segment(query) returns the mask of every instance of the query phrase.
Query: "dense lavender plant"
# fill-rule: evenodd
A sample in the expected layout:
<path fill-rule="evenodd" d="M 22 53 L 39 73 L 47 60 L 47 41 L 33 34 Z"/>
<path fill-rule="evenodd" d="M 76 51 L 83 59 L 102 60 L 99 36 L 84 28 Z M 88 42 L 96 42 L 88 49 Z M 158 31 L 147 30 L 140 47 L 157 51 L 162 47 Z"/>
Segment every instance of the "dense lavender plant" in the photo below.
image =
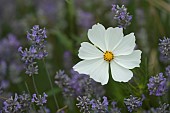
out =
<path fill-rule="evenodd" d="M 170 60 L 170 38 L 163 37 L 165 38 L 161 39 L 160 40 L 159 46 L 160 56 L 160 60 L 164 62 L 166 62 Z"/>
<path fill-rule="evenodd" d="M 161 96 L 164 94 L 165 94 L 165 93 L 167 90 L 167 81 L 165 77 L 164 78 L 163 73 L 160 73 L 155 76 L 153 76 L 149 79 L 149 83 L 147 84 L 149 92 L 150 95 Z"/>
<path fill-rule="evenodd" d="M 79 74 L 76 72 L 72 70 L 71 70 L 70 74 L 71 72 L 71 77 L 70 77 L 66 74 L 65 73 L 65 72 L 60 70 L 60 71 L 56 73 L 55 80 L 56 78 L 55 83 L 63 90 L 63 94 L 66 96 L 75 96 L 73 97 L 81 96 L 85 96 L 92 97 L 90 96 L 98 97 L 102 96 L 104 94 L 104 90 L 102 86 L 90 78 L 88 77 L 90 76 Z"/>
<path fill-rule="evenodd" d="M 103 96 L 103 101 L 101 101 L 101 98 L 95 99 L 96 98 L 91 99 L 86 96 L 78 96 L 77 98 L 78 104 L 75 105 L 80 109 L 80 112 L 87 113 L 121 113 L 119 108 L 117 107 L 116 106 L 116 102 L 113 101 L 110 105 L 107 99 L 107 97 Z"/>
<path fill-rule="evenodd" d="M 121 28 L 125 28 L 124 29 L 131 24 L 132 16 L 133 15 L 129 15 L 128 11 L 127 13 L 127 9 L 123 4 L 120 8 L 118 5 L 113 4 L 112 6 L 112 10 L 114 13 L 114 19 L 117 20 L 119 25 L 117 25 Z"/>
<path fill-rule="evenodd" d="M 16 83 L 20 82 L 21 78 L 18 76 L 22 70 L 23 69 L 22 66 L 23 66 L 21 62 L 19 60 L 19 55 L 15 53 L 17 53 L 17 48 L 18 48 L 20 43 L 14 35 L 10 34 L 7 37 L 7 38 L 2 39 L 0 42 L 0 76 L 1 74 L 0 79 L 0 81 L 5 81 L 9 83 L 12 82 L 12 83 Z M 8 81 L 7 79 L 8 77 Z"/>
<path fill-rule="evenodd" d="M 90 28 L 93 24 L 94 22 L 94 18 L 93 14 L 89 13 L 91 12 L 86 12 L 82 10 L 78 9 L 80 10 L 76 10 L 78 11 L 77 16 L 77 22 L 79 26 L 86 29 Z"/>
<path fill-rule="evenodd" d="M 26 71 L 25 73 L 31 76 L 31 75 L 36 74 L 38 74 L 38 66 L 35 60 L 37 59 L 41 59 L 45 58 L 48 54 L 45 48 L 46 48 L 46 41 L 45 39 L 47 38 L 46 33 L 45 27 L 44 29 L 40 29 L 38 25 L 36 25 L 31 29 L 31 33 L 28 32 L 27 34 L 27 38 L 31 43 L 32 45 L 28 48 L 30 49 L 26 48 L 25 49 L 24 51 L 21 46 L 20 48 L 19 46 L 18 50 L 20 53 L 22 57 L 21 61 L 22 60 L 24 62 Z"/>
<path fill-rule="evenodd" d="M 48 95 L 45 93 L 43 93 L 43 96 L 39 95 L 38 94 L 38 98 L 36 94 L 33 94 L 32 97 L 31 102 L 33 103 L 37 103 L 35 104 L 39 106 L 43 106 L 43 103 L 44 105 L 47 101 L 46 97 L 47 99 Z"/>
<path fill-rule="evenodd" d="M 129 112 L 135 111 L 136 109 L 142 106 L 142 103 L 145 98 L 144 94 L 143 96 L 142 94 L 142 98 L 135 97 L 132 95 L 131 94 L 129 98 L 125 98 L 124 101 L 124 102 L 127 107 Z"/>

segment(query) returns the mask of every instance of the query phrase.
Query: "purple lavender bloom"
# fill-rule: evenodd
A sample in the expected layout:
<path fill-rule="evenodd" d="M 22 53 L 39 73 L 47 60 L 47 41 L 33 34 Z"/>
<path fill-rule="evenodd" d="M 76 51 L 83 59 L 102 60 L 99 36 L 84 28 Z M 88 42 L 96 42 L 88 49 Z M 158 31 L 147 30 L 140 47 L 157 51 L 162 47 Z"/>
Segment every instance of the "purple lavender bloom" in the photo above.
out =
<path fill-rule="evenodd" d="M 70 70 L 73 65 L 72 62 L 72 53 L 69 51 L 65 51 L 63 55 L 64 68 L 68 70 Z"/>
<path fill-rule="evenodd" d="M 39 26 L 40 25 L 36 25 L 32 27 L 34 28 L 31 29 L 32 33 L 27 32 L 29 33 L 27 33 L 27 38 L 30 42 L 31 40 L 32 46 L 36 51 L 35 50 L 36 54 L 36 58 L 38 59 L 42 59 L 48 55 L 48 54 L 45 49 L 46 45 L 46 41 L 45 39 L 47 38 L 46 33 L 45 27 L 44 29 L 40 29 Z"/>
<path fill-rule="evenodd" d="M 36 105 L 38 105 L 39 107 L 39 105 L 43 106 L 43 103 L 44 105 L 47 101 L 47 99 L 45 99 L 49 96 L 45 93 L 43 93 L 43 96 L 39 95 L 38 98 L 36 94 L 33 94 L 32 97 L 31 101 L 32 103 L 36 103 Z"/>
<path fill-rule="evenodd" d="M 166 69 L 165 73 L 167 77 L 170 77 L 170 66 L 169 64 L 166 68 Z"/>
<path fill-rule="evenodd" d="M 79 103 L 75 105 L 80 109 L 80 112 L 86 113 L 90 113 L 91 109 L 91 104 L 90 99 L 86 96 L 81 96 L 83 97 L 79 96 L 78 95 L 77 100 Z"/>
<path fill-rule="evenodd" d="M 150 95 L 161 96 L 164 94 L 165 94 L 165 93 L 167 90 L 167 81 L 165 77 L 164 79 L 163 73 L 159 73 L 158 75 L 154 76 L 153 76 L 149 79 L 149 83 L 147 84 L 149 92 L 150 92 Z"/>
<path fill-rule="evenodd" d="M 44 113 L 44 109 L 45 111 L 45 113 L 50 113 L 50 109 L 48 109 L 48 108 L 43 106 L 42 108 L 42 105 L 38 111 L 38 113 Z"/>
<path fill-rule="evenodd" d="M 44 29 L 40 29 L 38 25 L 36 25 L 31 29 L 31 33 L 28 32 L 27 34 L 27 38 L 32 44 L 29 48 L 28 50 L 26 47 L 24 51 L 21 46 L 20 48 L 19 46 L 18 51 L 22 57 L 21 61 L 22 59 L 23 63 L 24 61 L 26 72 L 24 72 L 30 76 L 34 74 L 38 74 L 38 67 L 36 62 L 34 61 L 37 59 L 41 59 L 45 58 L 48 54 L 46 51 L 45 46 L 46 48 L 46 41 L 45 39 L 47 38 L 46 33 L 45 27 Z"/>
<path fill-rule="evenodd" d="M 8 83 L 10 82 L 14 83 L 18 83 L 21 78 L 18 76 L 23 69 L 22 67 L 23 67 L 22 63 L 17 59 L 19 59 L 19 55 L 15 53 L 17 53 L 17 48 L 18 48 L 20 43 L 19 42 L 14 35 L 10 34 L 6 37 L 8 38 L 5 38 L 0 41 L 0 76 L 1 74 L 0 79 L 0 81 L 8 81 Z M 7 75 L 9 76 L 8 80 L 6 80 Z M 15 67 L 15 73 L 12 73 L 14 69 Z M 10 73 L 7 73 L 8 72 Z M 10 80 L 12 81 L 9 81 Z"/>
<path fill-rule="evenodd" d="M 80 96 L 97 97 L 99 97 L 103 95 L 104 94 L 104 90 L 102 86 L 90 78 L 89 77 L 89 76 L 81 74 L 78 73 L 73 70 L 70 71 L 71 75 L 71 77 L 70 77 L 66 74 L 65 73 L 65 72 L 60 70 L 60 71 L 56 73 L 55 80 L 56 78 L 55 82 L 63 91 L 63 95 L 67 96 L 71 96 L 75 97 Z"/>
<path fill-rule="evenodd" d="M 112 101 L 114 102 L 110 103 L 112 104 L 112 106 L 110 110 L 110 113 L 121 113 L 121 109 L 120 109 L 117 107 L 116 106 L 117 102 Z"/>
<path fill-rule="evenodd" d="M 94 23 L 94 18 L 92 14 L 88 12 L 86 12 L 82 10 L 78 10 L 77 17 L 78 15 L 77 19 L 78 17 L 77 21 L 78 25 L 86 29 L 90 28 Z"/>
<path fill-rule="evenodd" d="M 108 102 L 107 97 L 104 96 L 103 98 L 103 102 L 102 103 L 100 99 L 98 100 L 94 99 L 93 98 L 90 102 L 92 106 L 92 110 L 96 113 L 107 113 L 108 111 L 108 104 L 109 106 Z"/>
<path fill-rule="evenodd" d="M 133 15 L 129 15 L 128 11 L 127 13 L 127 9 L 123 4 L 120 8 L 118 5 L 113 4 L 112 6 L 112 10 L 114 13 L 114 19 L 117 20 L 119 25 L 117 25 L 121 28 L 127 29 L 125 28 L 131 24 L 132 16 Z"/>
<path fill-rule="evenodd" d="M 142 94 L 142 98 L 135 97 L 131 95 L 130 96 L 129 98 L 125 98 L 124 101 L 124 102 L 127 107 L 129 112 L 135 111 L 136 109 L 142 106 L 142 103 L 145 98 L 144 94 L 143 96 Z"/>
<path fill-rule="evenodd" d="M 73 70 L 70 71 L 71 75 L 70 85 L 72 88 L 73 90 L 74 88 L 75 94 L 74 92 L 75 96 L 83 96 L 94 97 L 98 98 L 102 96 L 103 96 L 104 92 L 105 92 L 104 89 L 101 84 L 99 84 L 92 79 L 88 76 L 83 74 L 79 74 L 79 73 Z"/>
<path fill-rule="evenodd" d="M 21 95 L 19 95 L 15 93 L 15 96 L 13 97 L 11 96 L 10 98 L 3 102 L 3 107 L 2 111 L 6 113 L 20 113 L 25 111 L 29 111 L 31 107 L 31 99 L 29 94 L 24 93 Z"/>
<path fill-rule="evenodd" d="M 170 38 L 163 37 L 165 38 L 161 39 L 160 40 L 159 46 L 160 56 L 160 60 L 164 62 L 170 61 Z"/>
<path fill-rule="evenodd" d="M 145 113 L 170 113 L 169 109 L 168 111 L 169 106 L 170 105 L 165 103 L 163 104 L 160 103 L 160 106 L 156 108 L 151 108 L 150 110 L 142 112 Z"/>

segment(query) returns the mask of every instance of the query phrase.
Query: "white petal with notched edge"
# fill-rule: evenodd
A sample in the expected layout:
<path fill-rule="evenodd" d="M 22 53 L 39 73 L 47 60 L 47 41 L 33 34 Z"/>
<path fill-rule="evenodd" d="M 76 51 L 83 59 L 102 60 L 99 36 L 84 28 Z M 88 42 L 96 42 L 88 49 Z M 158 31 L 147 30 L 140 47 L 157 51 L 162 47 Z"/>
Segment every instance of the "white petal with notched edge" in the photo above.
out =
<path fill-rule="evenodd" d="M 97 66 L 102 64 L 103 60 L 103 58 L 97 58 L 99 59 L 85 60 L 81 61 L 74 66 L 73 68 L 74 70 L 79 72 L 81 74 L 90 74 L 96 67 Z"/>
<path fill-rule="evenodd" d="M 105 61 L 102 59 L 94 59 L 92 60 L 84 60 L 76 64 L 73 68 L 74 70 L 79 72 L 81 74 L 86 74 L 90 75 L 90 78 L 92 78 L 96 81 L 101 83 L 103 85 L 107 83 L 109 78 L 108 67 L 109 69 L 109 64 Z"/>
<path fill-rule="evenodd" d="M 100 84 L 104 85 L 108 83 L 109 75 L 109 64 L 105 61 L 103 60 L 102 64 L 95 67 L 97 68 L 95 69 L 91 72 L 90 73 L 90 78 L 92 78 L 96 81 L 102 83 Z"/>
<path fill-rule="evenodd" d="M 131 53 L 132 54 L 126 55 L 116 56 L 114 59 L 115 62 L 121 66 L 128 69 L 132 69 L 136 67 L 140 67 L 140 65 L 139 65 L 141 62 L 140 58 L 141 60 L 141 55 L 142 51 L 138 50 L 136 50 Z"/>
<path fill-rule="evenodd" d="M 121 28 L 116 27 L 116 28 L 109 27 L 106 31 L 105 35 L 106 45 L 106 49 L 112 51 L 115 49 L 122 39 L 123 37 L 123 29 Z"/>
<path fill-rule="evenodd" d="M 89 59 L 103 58 L 103 52 L 102 52 L 93 45 L 87 42 L 83 42 L 82 44 L 81 42 L 81 46 L 79 50 L 79 55 L 78 53 L 79 58 L 84 59 L 91 60 Z"/>
<path fill-rule="evenodd" d="M 129 33 L 131 34 L 127 35 L 124 37 L 123 38 L 119 45 L 113 50 L 113 52 L 115 56 L 124 55 L 128 55 L 132 53 L 136 44 L 135 43 L 135 38 L 134 33 Z"/>
<path fill-rule="evenodd" d="M 88 31 L 88 37 L 91 42 L 96 46 L 98 47 L 103 51 L 107 50 L 106 49 L 105 40 L 105 27 L 102 25 L 98 23 L 98 24 L 93 25 L 91 30 L 90 28 Z"/>
<path fill-rule="evenodd" d="M 110 64 L 111 69 L 112 77 L 115 81 L 122 82 L 128 82 L 133 76 L 132 70 L 131 72 L 130 70 L 119 65 L 115 62 L 112 60 Z"/>

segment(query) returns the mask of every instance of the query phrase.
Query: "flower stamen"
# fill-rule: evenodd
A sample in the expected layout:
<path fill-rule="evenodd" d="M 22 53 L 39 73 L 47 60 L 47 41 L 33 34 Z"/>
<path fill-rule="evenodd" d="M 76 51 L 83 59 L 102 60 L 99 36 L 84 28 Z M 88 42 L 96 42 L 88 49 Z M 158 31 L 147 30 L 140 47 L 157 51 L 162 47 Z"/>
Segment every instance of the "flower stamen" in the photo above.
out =
<path fill-rule="evenodd" d="M 114 59 L 114 54 L 110 51 L 106 51 L 103 56 L 104 56 L 104 60 L 109 62 Z"/>

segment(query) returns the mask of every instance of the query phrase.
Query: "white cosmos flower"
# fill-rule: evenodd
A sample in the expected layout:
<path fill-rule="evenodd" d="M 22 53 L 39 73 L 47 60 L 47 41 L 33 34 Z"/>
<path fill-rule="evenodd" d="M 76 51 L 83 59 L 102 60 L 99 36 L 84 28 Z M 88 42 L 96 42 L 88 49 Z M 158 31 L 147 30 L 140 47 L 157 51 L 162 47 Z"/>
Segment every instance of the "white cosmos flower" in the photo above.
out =
<path fill-rule="evenodd" d="M 133 74 L 131 70 L 128 70 L 139 66 L 142 52 L 139 50 L 134 50 L 135 45 L 135 38 L 134 33 L 130 33 L 129 35 L 124 36 L 123 33 L 123 29 L 118 27 L 114 28 L 110 27 L 107 29 L 102 25 L 98 23 L 98 24 L 93 25 L 92 27 L 93 28 L 88 30 L 88 37 L 89 39 L 93 44 L 86 42 L 81 43 L 81 46 L 79 50 L 79 55 L 78 53 L 79 58 L 83 59 L 83 61 L 81 61 L 74 66 L 73 69 L 81 74 L 86 74 L 90 76 L 90 78 L 94 79 L 95 81 L 99 82 L 103 85 L 108 83 L 109 75 L 109 65 L 110 65 L 112 77 L 115 81 L 122 82 L 127 82 L 132 78 Z"/>

